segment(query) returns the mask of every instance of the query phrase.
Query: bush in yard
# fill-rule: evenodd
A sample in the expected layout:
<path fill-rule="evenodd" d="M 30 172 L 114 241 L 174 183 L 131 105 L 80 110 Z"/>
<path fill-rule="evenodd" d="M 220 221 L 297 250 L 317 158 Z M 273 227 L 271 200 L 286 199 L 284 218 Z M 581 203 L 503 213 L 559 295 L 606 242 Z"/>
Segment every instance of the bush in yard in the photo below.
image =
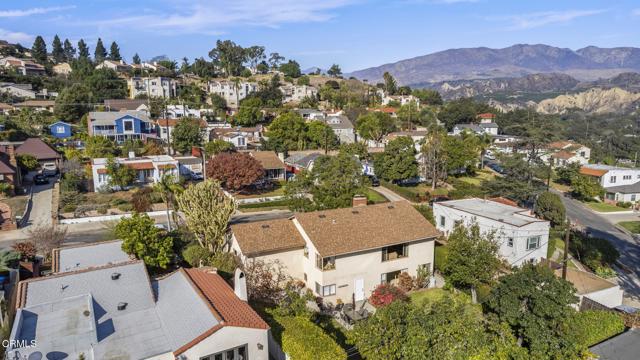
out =
<path fill-rule="evenodd" d="M 634 205 L 630 202 L 617 202 L 616 206 L 621 207 L 627 209 L 632 207 L 630 206 Z"/>
<path fill-rule="evenodd" d="M 418 289 L 428 287 L 431 275 L 430 269 L 424 265 L 420 265 L 417 270 L 417 275 L 414 281 L 414 287 Z"/>
<path fill-rule="evenodd" d="M 406 292 L 410 291 L 414 288 L 415 284 L 415 282 L 413 278 L 406 272 L 401 272 L 401 273 L 398 278 L 398 286 L 402 291 Z"/>
<path fill-rule="evenodd" d="M 137 190 L 132 196 L 132 206 L 135 211 L 140 212 L 146 212 L 151 210 L 151 204 L 152 206 L 151 198 L 151 194 L 155 191 L 148 187 L 144 187 Z"/>
<path fill-rule="evenodd" d="M 578 175 L 573 178 L 572 183 L 572 194 L 577 198 L 583 200 L 590 200 L 596 197 L 602 197 L 604 194 L 604 190 L 602 186 L 597 182 L 584 175 Z"/>
<path fill-rule="evenodd" d="M 264 174 L 264 169 L 259 161 L 247 153 L 235 153 L 223 152 L 210 159 L 207 163 L 207 177 L 213 179 L 220 181 L 221 185 L 226 189 L 237 191 L 253 183 L 261 178 Z"/>
<path fill-rule="evenodd" d="M 63 206 L 62 209 L 64 213 L 73 213 L 77 209 L 77 205 L 71 204 L 67 204 Z"/>
<path fill-rule="evenodd" d="M 561 225 L 565 220 L 565 208 L 559 196 L 550 192 L 544 192 L 538 196 L 535 206 L 536 214 L 540 216 L 546 220 L 550 221 L 553 226 Z"/>
<path fill-rule="evenodd" d="M 81 176 L 73 173 L 66 173 L 63 177 L 60 182 L 60 192 L 78 192 L 82 190 L 82 184 L 83 180 Z"/>
<path fill-rule="evenodd" d="M 582 233 L 578 232 L 573 232 L 569 244 L 570 252 L 580 261 L 589 267 L 591 270 L 596 271 L 600 268 L 605 268 L 609 268 L 616 263 L 620 255 L 617 249 L 606 239 L 589 237 Z M 600 269 L 599 271 L 603 273 L 604 269 Z"/>
<path fill-rule="evenodd" d="M 1 183 L 0 184 L 0 193 L 6 196 L 9 196 L 12 192 L 12 185 L 8 183 L 3 183 L 5 182 Z"/>
<path fill-rule="evenodd" d="M 208 264 L 212 254 L 208 250 L 197 244 L 191 244 L 184 249 L 182 253 L 183 258 L 190 266 L 195 267 L 203 266 Z"/>
<path fill-rule="evenodd" d="M 376 287 L 370 296 L 369 301 L 374 307 L 379 308 L 388 305 L 393 302 L 397 300 L 407 302 L 409 299 L 403 290 L 393 285 L 385 283 L 386 284 L 381 284 Z"/>
<path fill-rule="evenodd" d="M 588 310 L 574 314 L 570 319 L 568 324 L 570 331 L 577 339 L 577 341 L 587 347 L 595 345 L 624 331 L 625 325 L 622 315 L 620 313 L 608 311 Z"/>
<path fill-rule="evenodd" d="M 134 211 L 133 205 L 129 203 L 125 203 L 117 206 L 118 210 L 122 211 L 123 212 L 131 212 L 133 209 Z"/>
<path fill-rule="evenodd" d="M 129 218 L 122 218 L 115 228 L 115 234 L 118 238 L 123 239 L 122 250 L 128 254 L 132 254 L 138 259 L 143 260 L 146 265 L 152 268 L 159 268 L 166 269 L 174 255 L 172 246 L 173 244 L 172 238 L 167 235 L 155 226 L 154 220 L 145 214 L 135 213 Z"/>
<path fill-rule="evenodd" d="M 38 168 L 39 166 L 38 160 L 32 155 L 28 154 L 20 154 L 22 155 L 17 155 L 17 159 L 16 159 L 19 167 L 25 171 L 32 171 Z"/>
<path fill-rule="evenodd" d="M 29 261 L 34 259 L 37 253 L 37 249 L 35 243 L 28 241 L 23 242 L 17 242 L 11 246 L 13 250 L 21 255 L 21 260 Z"/>
<path fill-rule="evenodd" d="M 106 205 L 102 205 L 98 207 L 96 211 L 100 214 L 102 215 L 107 214 L 108 210 L 108 206 Z"/>
<path fill-rule="evenodd" d="M 233 253 L 219 251 L 213 255 L 210 259 L 210 265 L 218 269 L 218 271 L 229 274 L 233 274 L 238 265 L 238 262 L 236 258 Z"/>

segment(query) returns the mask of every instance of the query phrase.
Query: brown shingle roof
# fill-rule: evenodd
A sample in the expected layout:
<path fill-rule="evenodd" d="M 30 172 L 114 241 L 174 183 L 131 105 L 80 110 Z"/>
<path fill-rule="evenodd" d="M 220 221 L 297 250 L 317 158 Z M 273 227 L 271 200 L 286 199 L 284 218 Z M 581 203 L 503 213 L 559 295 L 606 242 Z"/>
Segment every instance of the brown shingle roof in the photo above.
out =
<path fill-rule="evenodd" d="M 576 154 L 572 152 L 570 152 L 563 150 L 561 150 L 551 155 L 551 157 L 561 159 L 567 160 L 575 156 Z"/>
<path fill-rule="evenodd" d="M 402 201 L 368 206 L 303 213 L 297 213 L 295 217 L 311 240 L 321 256 L 325 257 L 384 247 L 390 245 L 437 237 L 439 232 L 409 203 Z"/>
<path fill-rule="evenodd" d="M 13 109 L 13 106 L 9 105 L 10 104 L 0 102 L 0 110 L 9 110 Z"/>
<path fill-rule="evenodd" d="M 16 103 L 15 106 L 18 107 L 52 107 L 55 105 L 55 101 L 51 100 L 27 100 L 25 101 L 20 103 Z"/>
<path fill-rule="evenodd" d="M 38 160 L 56 159 L 60 158 L 60 155 L 48 145 L 39 138 L 29 138 L 16 148 L 16 154 L 19 155 L 29 154 L 34 156 Z"/>
<path fill-rule="evenodd" d="M 3 159 L 0 159 L 0 174 L 15 174 L 15 169 L 4 161 Z"/>
<path fill-rule="evenodd" d="M 231 229 L 239 245 L 242 252 L 245 256 L 253 256 L 273 252 L 304 247 L 305 242 L 300 233 L 290 219 L 278 219 L 276 220 L 270 220 L 231 225 Z"/>
<path fill-rule="evenodd" d="M 281 161 L 275 153 L 271 151 L 250 151 L 250 155 L 260 162 L 264 169 L 280 169 L 285 168 L 285 164 Z"/>
<path fill-rule="evenodd" d="M 104 105 L 112 111 L 119 111 L 123 109 L 130 110 L 135 110 L 142 105 L 147 103 L 147 100 L 141 99 L 104 99 Z"/>

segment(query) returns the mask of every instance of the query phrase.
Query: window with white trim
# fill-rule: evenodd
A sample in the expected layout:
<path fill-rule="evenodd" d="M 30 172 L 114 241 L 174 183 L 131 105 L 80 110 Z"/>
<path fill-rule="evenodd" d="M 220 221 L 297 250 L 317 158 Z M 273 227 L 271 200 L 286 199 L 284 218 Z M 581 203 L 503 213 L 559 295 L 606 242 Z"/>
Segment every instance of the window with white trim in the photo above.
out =
<path fill-rule="evenodd" d="M 440 226 L 443 227 L 445 226 L 446 221 L 445 217 L 441 215 L 440 218 Z"/>
<path fill-rule="evenodd" d="M 631 180 L 632 178 L 632 176 L 630 175 L 624 175 L 623 178 L 623 180 Z"/>
<path fill-rule="evenodd" d="M 512 238 L 508 238 L 508 240 L 507 244 L 509 247 L 513 247 L 514 243 L 514 239 Z"/>
<path fill-rule="evenodd" d="M 248 348 L 247 344 L 241 346 L 213 354 L 202 357 L 200 357 L 200 360 L 248 360 Z"/>
<path fill-rule="evenodd" d="M 63 126 L 56 126 L 56 132 L 60 134 L 63 133 L 65 133 L 65 127 Z"/>
<path fill-rule="evenodd" d="M 536 249 L 540 247 L 540 244 L 541 236 L 532 236 L 527 239 L 527 250 L 531 250 Z"/>
<path fill-rule="evenodd" d="M 610 179 L 610 183 L 616 183 L 616 176 L 611 176 Z"/>

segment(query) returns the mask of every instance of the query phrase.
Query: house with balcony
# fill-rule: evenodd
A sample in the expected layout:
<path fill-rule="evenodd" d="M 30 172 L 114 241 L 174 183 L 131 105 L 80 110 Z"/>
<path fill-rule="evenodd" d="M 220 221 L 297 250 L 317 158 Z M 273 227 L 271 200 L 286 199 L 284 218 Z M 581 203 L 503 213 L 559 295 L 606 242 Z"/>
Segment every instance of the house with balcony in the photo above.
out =
<path fill-rule="evenodd" d="M 164 174 L 169 174 L 178 179 L 179 173 L 179 161 L 170 156 L 166 155 L 145 156 L 137 157 L 131 152 L 128 158 L 115 158 L 117 164 L 128 167 L 136 171 L 136 175 L 134 185 L 144 185 L 153 184 L 159 182 Z M 107 170 L 108 158 L 94 158 L 92 162 L 93 187 L 95 192 L 109 185 L 110 177 Z"/>
<path fill-rule="evenodd" d="M 258 90 L 258 86 L 257 83 L 243 81 L 236 83 L 232 81 L 209 81 L 207 85 L 208 94 L 216 94 L 225 99 L 228 107 L 235 109 L 237 109 L 240 101 L 245 98 L 250 94 Z"/>
<path fill-rule="evenodd" d="M 132 111 L 107 111 L 89 112 L 87 120 L 88 130 L 89 136 L 102 136 L 114 141 L 117 143 L 121 143 L 127 140 L 140 140 L 145 141 L 149 138 L 156 138 L 156 130 L 154 125 L 149 118 L 146 112 Z"/>
<path fill-rule="evenodd" d="M 519 207 L 505 199 L 486 199 L 471 198 L 433 203 L 433 211 L 437 229 L 441 231 L 447 236 L 452 232 L 457 224 L 468 226 L 476 223 L 479 227 L 482 234 L 493 234 L 499 245 L 499 253 L 511 266 L 518 266 L 527 262 L 538 262 L 546 257 L 550 223 L 534 216 L 530 210 Z"/>
<path fill-rule="evenodd" d="M 129 91 L 129 98 L 134 99 L 142 95 L 146 96 L 149 98 L 157 97 L 164 98 L 173 98 L 177 96 L 177 81 L 167 77 L 133 77 L 127 80 L 127 84 Z"/>
<path fill-rule="evenodd" d="M 439 233 L 411 204 L 404 202 L 393 202 L 367 206 L 366 204 L 349 208 L 301 213 L 296 213 L 290 218 L 231 225 L 231 250 L 243 261 L 254 259 L 268 261 L 277 260 L 285 266 L 289 275 L 301 281 L 318 296 L 325 301 L 335 303 L 340 299 L 344 302 L 365 300 L 380 283 L 395 283 L 402 272 L 415 276 L 421 267 L 433 271 L 434 241 Z"/>

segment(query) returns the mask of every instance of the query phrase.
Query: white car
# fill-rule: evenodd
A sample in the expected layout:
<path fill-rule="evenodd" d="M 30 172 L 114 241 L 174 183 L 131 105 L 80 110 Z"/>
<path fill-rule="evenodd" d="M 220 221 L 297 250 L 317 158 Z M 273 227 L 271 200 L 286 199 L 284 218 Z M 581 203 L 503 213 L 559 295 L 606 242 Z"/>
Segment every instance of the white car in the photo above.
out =
<path fill-rule="evenodd" d="M 49 176 L 49 177 L 54 176 L 58 173 L 58 169 L 55 163 L 51 162 L 47 163 L 43 163 L 41 171 L 42 175 Z"/>

